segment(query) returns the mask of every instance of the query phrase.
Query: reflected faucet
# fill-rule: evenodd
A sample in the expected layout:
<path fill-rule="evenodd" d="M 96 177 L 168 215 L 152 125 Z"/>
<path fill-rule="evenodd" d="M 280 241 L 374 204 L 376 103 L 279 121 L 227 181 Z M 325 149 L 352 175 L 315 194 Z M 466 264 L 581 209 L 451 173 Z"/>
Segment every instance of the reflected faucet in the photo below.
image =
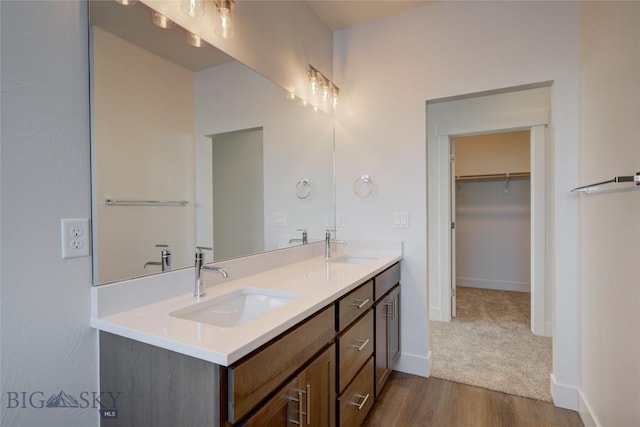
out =
<path fill-rule="evenodd" d="M 212 250 L 211 248 L 203 247 L 196 247 L 195 262 L 195 284 L 194 297 L 199 298 L 197 297 L 206 296 L 206 290 L 202 276 L 202 270 L 210 271 L 214 271 L 220 274 L 225 278 L 229 277 L 228 273 L 224 269 L 217 267 L 213 266 L 209 266 L 203 265 L 203 250 Z"/>
<path fill-rule="evenodd" d="M 304 245 L 308 244 L 308 234 L 306 229 L 297 229 L 297 231 L 301 231 L 302 233 L 302 239 L 291 239 L 289 240 L 289 244 L 293 243 L 300 242 Z"/>
<path fill-rule="evenodd" d="M 161 255 L 161 262 L 151 261 L 145 263 L 143 268 L 146 269 L 150 265 L 154 265 L 161 266 L 161 271 L 166 272 L 171 271 L 171 254 L 169 245 L 165 244 L 158 244 L 154 247 L 162 248 Z"/>
<path fill-rule="evenodd" d="M 348 246 L 347 242 L 343 240 L 332 239 L 331 237 L 331 233 L 336 231 L 332 229 L 327 229 L 325 235 L 325 258 L 328 259 L 331 257 L 331 243 L 339 243 L 346 247 L 347 246 Z"/>

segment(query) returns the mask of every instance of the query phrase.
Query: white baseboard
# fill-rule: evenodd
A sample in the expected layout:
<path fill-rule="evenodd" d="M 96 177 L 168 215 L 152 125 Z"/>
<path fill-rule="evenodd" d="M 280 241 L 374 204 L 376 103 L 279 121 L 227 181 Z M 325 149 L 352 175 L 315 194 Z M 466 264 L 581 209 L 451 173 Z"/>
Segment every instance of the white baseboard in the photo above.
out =
<path fill-rule="evenodd" d="M 399 360 L 395 363 L 394 368 L 395 370 L 406 373 L 424 377 L 428 377 L 430 372 L 430 351 L 427 356 L 413 354 L 402 352 Z"/>
<path fill-rule="evenodd" d="M 489 280 L 476 278 L 462 277 L 457 277 L 456 282 L 457 286 L 466 287 L 486 289 L 522 292 L 531 292 L 531 287 L 529 282 L 515 282 L 509 281 Z"/>
<path fill-rule="evenodd" d="M 555 406 L 576 411 L 578 411 L 579 393 L 578 387 L 571 385 L 558 383 L 554 375 L 550 373 L 551 385 L 551 392 Z"/>
<path fill-rule="evenodd" d="M 441 320 L 441 309 L 437 307 L 430 307 L 429 312 L 429 319 L 438 321 Z"/>
<path fill-rule="evenodd" d="M 583 422 L 586 427 L 602 427 L 593 413 L 592 409 L 582 391 L 580 389 L 579 394 L 579 407 L 578 411 Z"/>

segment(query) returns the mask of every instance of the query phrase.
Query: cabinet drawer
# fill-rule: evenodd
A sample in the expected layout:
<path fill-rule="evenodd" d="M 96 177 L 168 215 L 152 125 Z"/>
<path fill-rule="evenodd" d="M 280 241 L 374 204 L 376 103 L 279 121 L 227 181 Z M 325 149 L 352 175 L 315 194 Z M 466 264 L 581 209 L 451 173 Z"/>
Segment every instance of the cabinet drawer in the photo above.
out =
<path fill-rule="evenodd" d="M 397 263 L 392 266 L 378 275 L 374 278 L 375 284 L 375 299 L 377 300 L 383 296 L 397 284 L 399 283 L 400 279 L 400 263 Z"/>
<path fill-rule="evenodd" d="M 373 311 L 369 310 L 367 314 L 347 330 L 343 335 L 338 338 L 338 368 L 339 372 L 338 383 L 338 389 L 343 390 L 367 360 L 373 353 L 374 341 L 373 337 L 374 333 L 373 322 Z"/>
<path fill-rule="evenodd" d="M 232 366 L 228 370 L 228 419 L 231 423 L 235 423 L 242 419 L 253 408 L 273 391 L 323 347 L 334 338 L 335 334 L 334 330 L 335 308 L 331 305 L 302 324 L 280 336 L 263 348 Z"/>
<path fill-rule="evenodd" d="M 370 357 L 366 364 L 346 390 L 338 397 L 338 405 L 340 426 L 345 427 L 355 427 L 361 425 L 373 405 L 373 366 L 373 357 Z"/>
<path fill-rule="evenodd" d="M 338 321 L 335 329 L 340 332 L 371 307 L 373 303 L 373 282 L 371 279 L 370 281 L 338 300 Z"/>

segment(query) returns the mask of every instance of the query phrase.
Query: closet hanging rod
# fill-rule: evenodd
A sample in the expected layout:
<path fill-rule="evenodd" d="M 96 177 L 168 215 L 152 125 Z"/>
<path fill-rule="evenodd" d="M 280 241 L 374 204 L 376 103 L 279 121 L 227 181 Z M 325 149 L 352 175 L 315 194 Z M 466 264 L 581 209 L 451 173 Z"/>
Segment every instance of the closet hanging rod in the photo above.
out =
<path fill-rule="evenodd" d="M 119 200 L 111 198 L 105 198 L 105 204 L 111 206 L 186 206 L 189 202 L 185 200 L 169 201 L 171 200 Z"/>
<path fill-rule="evenodd" d="M 612 179 L 604 181 L 575 188 L 571 189 L 571 192 L 581 192 L 588 193 L 594 188 L 605 184 L 614 183 L 633 182 L 637 185 L 640 185 L 640 172 L 638 172 L 634 175 L 628 176 L 617 176 Z"/>
<path fill-rule="evenodd" d="M 456 176 L 456 181 L 484 180 L 499 179 L 524 178 L 530 177 L 530 172 L 515 172 L 513 173 L 491 174 L 470 175 L 466 175 Z"/>

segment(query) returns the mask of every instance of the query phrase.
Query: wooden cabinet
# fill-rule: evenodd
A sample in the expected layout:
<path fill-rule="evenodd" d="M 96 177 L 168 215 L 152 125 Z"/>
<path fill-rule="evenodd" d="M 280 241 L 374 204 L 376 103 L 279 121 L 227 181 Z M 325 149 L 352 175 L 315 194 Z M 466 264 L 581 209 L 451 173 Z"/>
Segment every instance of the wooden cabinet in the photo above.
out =
<path fill-rule="evenodd" d="M 374 306 L 375 318 L 375 396 L 379 395 L 386 382 L 395 362 L 400 357 L 400 307 L 399 264 L 395 264 L 375 278 L 376 301 Z"/>
<path fill-rule="evenodd" d="M 396 264 L 309 317 L 228 367 L 218 365 L 105 332 L 100 333 L 100 379 L 103 389 L 119 391 L 134 398 L 123 401 L 116 419 L 101 419 L 102 427 L 126 427 L 135 425 L 213 427 L 248 426 L 290 426 L 299 425 L 323 427 L 357 427 L 364 421 L 400 353 L 400 264 Z"/>
<path fill-rule="evenodd" d="M 257 351 L 244 358 L 227 368 L 228 382 L 228 408 L 227 419 L 232 425 L 246 417 L 251 410 L 281 385 L 286 379 L 292 375 L 305 364 L 320 350 L 333 340 L 335 333 L 334 329 L 335 317 L 334 305 L 331 305 L 298 326 L 279 337 Z"/>
<path fill-rule="evenodd" d="M 295 425 L 315 427 L 331 427 L 335 425 L 335 350 L 333 344 L 317 357 L 295 378 L 286 385 L 243 424 L 247 427 L 287 427 Z"/>

